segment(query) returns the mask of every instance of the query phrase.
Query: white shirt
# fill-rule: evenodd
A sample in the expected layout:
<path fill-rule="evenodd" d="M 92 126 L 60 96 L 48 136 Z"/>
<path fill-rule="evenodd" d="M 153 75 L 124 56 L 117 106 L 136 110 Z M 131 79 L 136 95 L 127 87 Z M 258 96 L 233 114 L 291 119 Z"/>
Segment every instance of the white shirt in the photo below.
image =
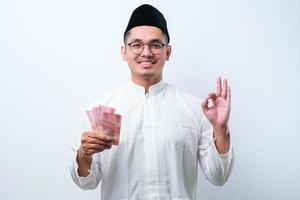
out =
<path fill-rule="evenodd" d="M 70 168 L 71 175 L 75 183 L 82 189 L 93 189 L 97 187 L 100 181 L 101 187 L 101 200 L 116 200 L 125 199 L 129 200 L 144 199 L 160 199 L 164 200 L 175 199 L 196 199 L 197 191 L 198 163 L 206 178 L 215 185 L 223 185 L 230 175 L 233 165 L 233 152 L 231 144 L 228 154 L 218 154 L 213 139 L 212 126 L 204 115 L 201 108 L 201 99 L 181 91 L 173 86 L 161 81 L 151 86 L 146 95 L 144 88 L 133 83 L 128 86 L 115 90 L 86 109 L 88 109 L 99 104 L 116 108 L 117 113 L 122 114 L 122 121 L 119 146 L 114 146 L 110 149 L 93 155 L 90 173 L 87 177 L 79 177 L 77 172 L 78 166 L 76 160 L 77 150 L 80 145 L 80 139 L 73 149 L 73 153 Z M 90 127 L 86 116 L 86 128 Z"/>

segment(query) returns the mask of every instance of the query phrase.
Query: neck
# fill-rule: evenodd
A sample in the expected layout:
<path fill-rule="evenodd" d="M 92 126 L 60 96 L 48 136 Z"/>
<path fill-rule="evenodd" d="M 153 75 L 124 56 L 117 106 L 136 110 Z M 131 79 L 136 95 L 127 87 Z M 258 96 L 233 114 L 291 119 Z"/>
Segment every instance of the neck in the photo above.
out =
<path fill-rule="evenodd" d="M 154 79 L 137 79 L 133 77 L 131 77 L 132 82 L 143 87 L 144 87 L 145 91 L 145 94 L 148 93 L 149 88 L 150 86 L 155 84 L 161 81 L 162 79 L 162 77 Z"/>

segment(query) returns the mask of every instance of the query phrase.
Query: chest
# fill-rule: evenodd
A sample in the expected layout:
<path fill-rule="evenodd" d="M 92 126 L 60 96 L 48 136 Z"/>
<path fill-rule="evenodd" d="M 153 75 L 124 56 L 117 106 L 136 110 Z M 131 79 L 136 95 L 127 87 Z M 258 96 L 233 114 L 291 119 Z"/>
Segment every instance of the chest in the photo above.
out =
<path fill-rule="evenodd" d="M 169 99 L 162 99 L 147 97 L 139 100 L 133 100 L 125 106 L 123 105 L 120 109 L 122 116 L 121 139 L 121 143 L 127 144 L 128 147 L 133 147 L 137 145 L 155 145 L 157 149 L 168 148 L 188 148 L 194 151 L 196 151 L 198 139 L 199 124 L 193 113 L 186 104 L 176 101 L 172 101 Z"/>

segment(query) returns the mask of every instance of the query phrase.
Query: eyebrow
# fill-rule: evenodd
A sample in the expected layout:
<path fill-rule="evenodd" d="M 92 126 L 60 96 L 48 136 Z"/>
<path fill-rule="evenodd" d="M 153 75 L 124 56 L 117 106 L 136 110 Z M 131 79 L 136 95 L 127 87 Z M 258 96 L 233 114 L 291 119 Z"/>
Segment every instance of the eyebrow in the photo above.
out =
<path fill-rule="evenodd" d="M 149 43 L 155 43 L 156 42 L 163 43 L 162 40 L 158 39 L 153 39 L 148 42 Z M 142 43 L 142 40 L 140 39 L 134 39 L 130 42 L 128 43 L 138 42 Z"/>
<path fill-rule="evenodd" d="M 154 39 L 150 41 L 153 43 L 157 42 L 161 43 L 164 43 L 159 39 Z"/>

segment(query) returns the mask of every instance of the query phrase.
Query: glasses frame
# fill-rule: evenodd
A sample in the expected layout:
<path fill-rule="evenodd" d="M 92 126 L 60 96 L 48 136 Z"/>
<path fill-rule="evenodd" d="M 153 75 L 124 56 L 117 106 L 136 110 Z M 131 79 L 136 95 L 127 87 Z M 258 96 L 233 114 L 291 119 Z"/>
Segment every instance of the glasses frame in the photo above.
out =
<path fill-rule="evenodd" d="M 125 44 L 128 45 L 130 50 L 133 54 L 138 55 L 142 54 L 143 50 L 144 52 L 145 45 L 148 45 L 149 49 L 152 54 L 157 55 L 161 54 L 164 47 L 168 46 L 168 44 L 165 44 L 161 42 L 157 41 L 156 42 L 144 43 L 136 41 L 135 41 Z M 141 50 L 141 52 L 139 53 L 135 53 L 133 49 L 132 51 L 131 43 L 132 44 L 134 43 L 138 43 L 142 45 Z M 158 43 L 162 45 L 162 48 L 161 48 L 159 53 L 154 53 L 152 48 L 154 48 L 150 45 L 154 44 L 157 43 Z"/>

